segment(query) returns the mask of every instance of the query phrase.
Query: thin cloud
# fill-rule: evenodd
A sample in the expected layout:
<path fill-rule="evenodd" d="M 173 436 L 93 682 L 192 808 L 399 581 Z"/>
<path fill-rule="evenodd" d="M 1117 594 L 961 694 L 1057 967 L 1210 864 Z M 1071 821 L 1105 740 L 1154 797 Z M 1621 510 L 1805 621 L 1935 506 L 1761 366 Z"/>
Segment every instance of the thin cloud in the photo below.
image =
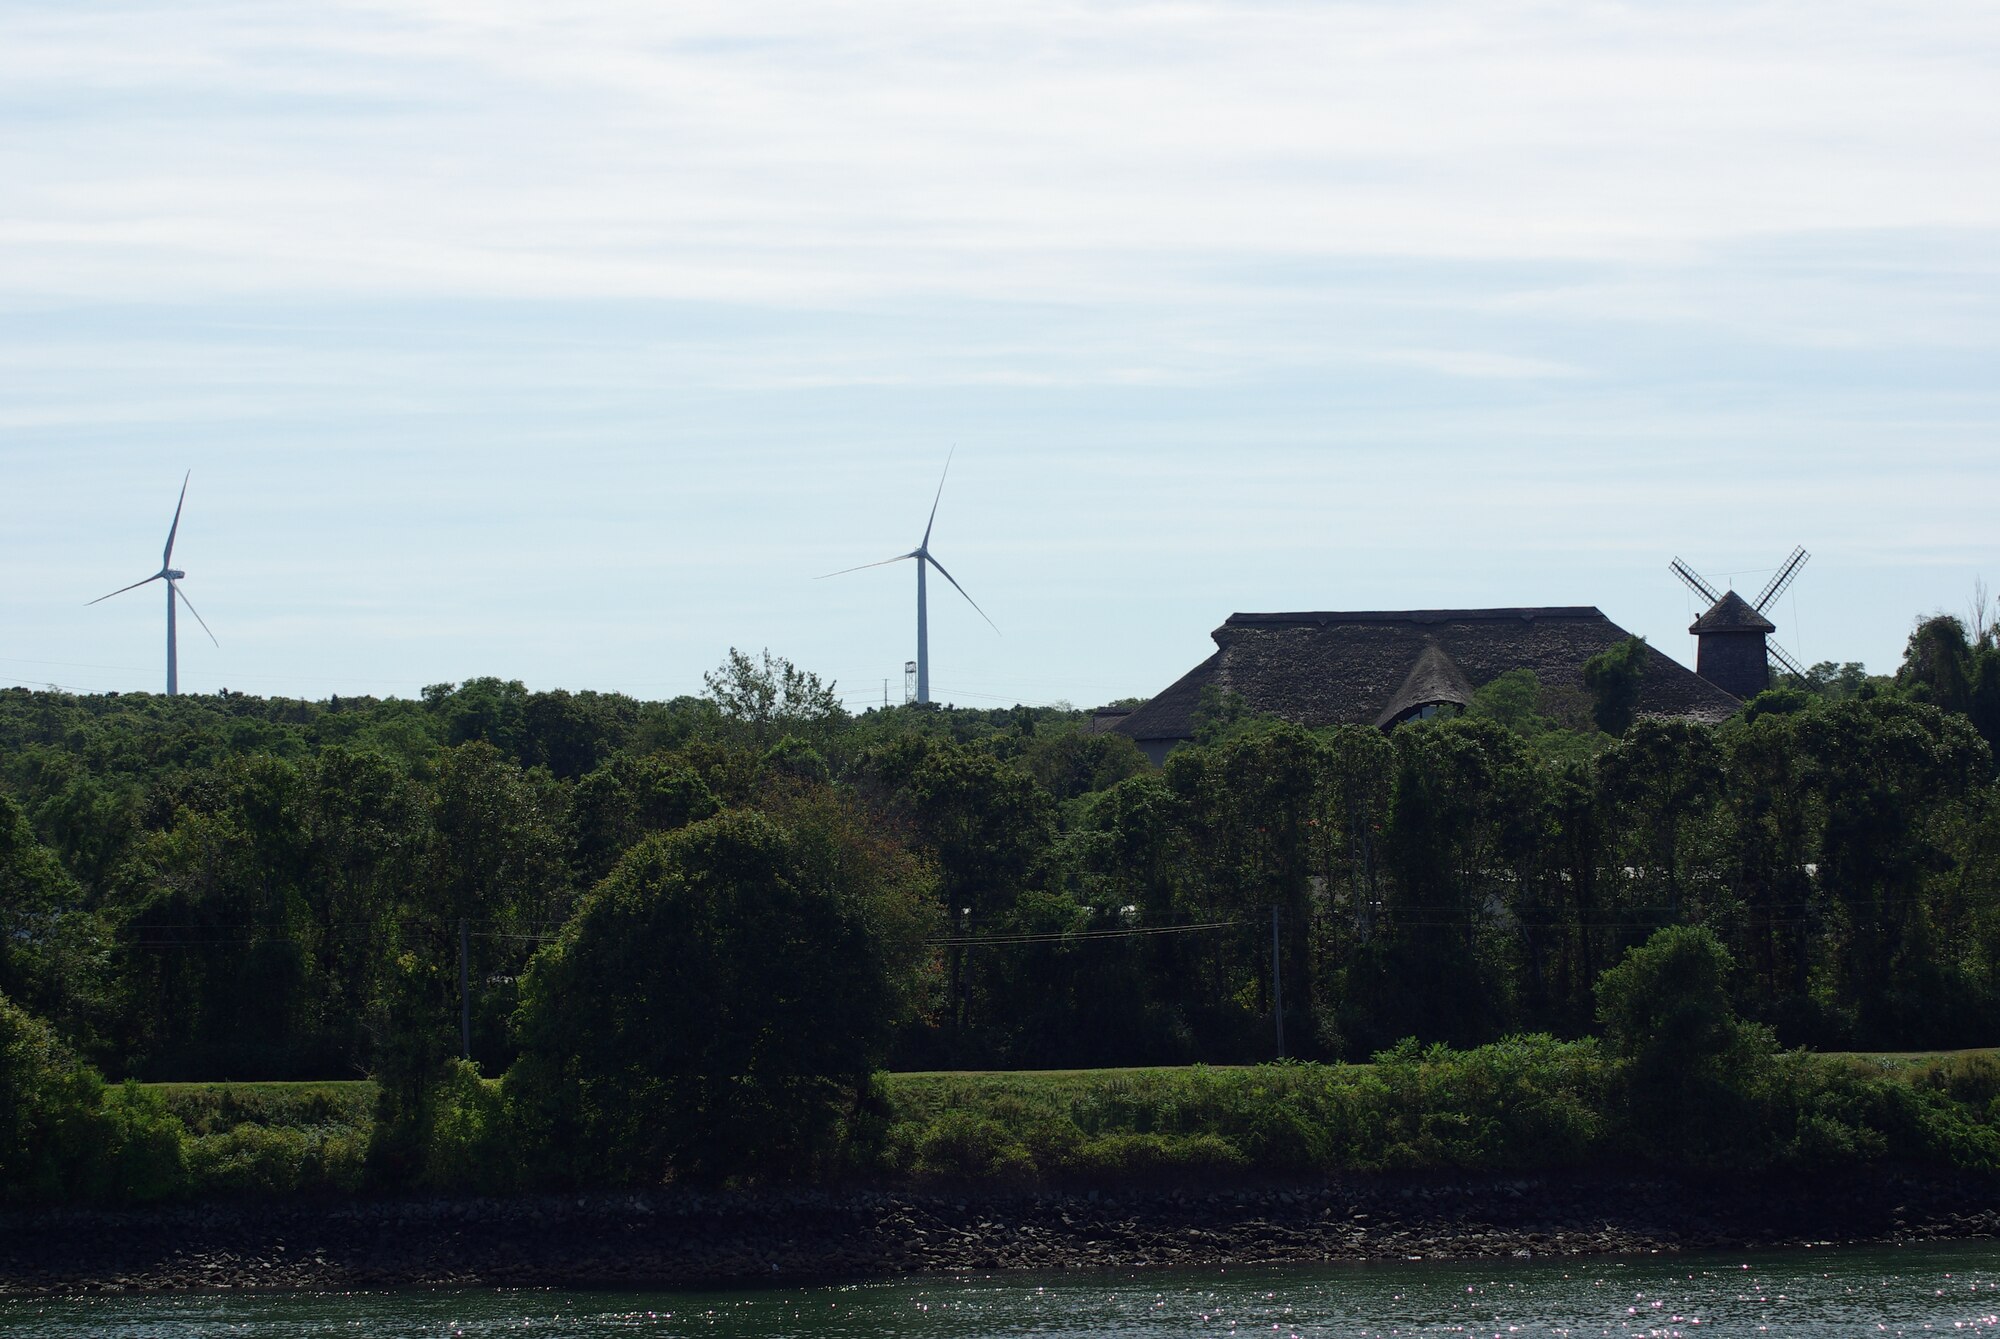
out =
<path fill-rule="evenodd" d="M 1771 4 L 1742 7 L 1031 4 L 979 11 L 910 4 L 743 7 L 494 4 L 480 12 L 457 5 L 16 9 L 0 26 L 0 75 L 37 128 L 11 154 L 1 246 L 16 292 L 407 291 L 540 297 L 615 294 L 766 302 L 878 294 L 1060 294 L 1076 277 L 1063 256 L 1118 254 L 1128 293 L 1199 257 L 1234 253 L 1509 258 L 1665 258 L 1719 238 L 1823 229 L 2000 226 L 2000 177 L 1986 170 L 2000 144 L 2000 22 L 1989 7 Z"/>

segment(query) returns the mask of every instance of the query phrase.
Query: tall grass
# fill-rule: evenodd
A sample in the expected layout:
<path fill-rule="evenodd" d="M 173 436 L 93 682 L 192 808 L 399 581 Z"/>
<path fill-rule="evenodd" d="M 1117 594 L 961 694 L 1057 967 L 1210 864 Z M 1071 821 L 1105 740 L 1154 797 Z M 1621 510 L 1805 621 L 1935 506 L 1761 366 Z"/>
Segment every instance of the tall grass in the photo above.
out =
<path fill-rule="evenodd" d="M 871 1118 L 856 1122 L 835 1175 L 894 1185 L 1026 1186 L 1213 1185 L 1250 1177 L 1296 1177 L 1343 1173 L 1518 1172 L 1606 1168 L 1667 1162 L 1633 1112 L 1646 1098 L 1598 1043 L 1525 1035 L 1464 1052 L 1406 1042 L 1363 1065 L 1294 1064 L 1084 1071 L 894 1074 L 879 1076 Z M 1943 1170 L 2000 1172 L 2000 1059 L 1989 1053 L 1912 1057 L 1815 1056 L 1791 1051 L 1735 1078 L 1734 1126 L 1713 1164 L 1741 1168 L 1843 1169 L 1889 1160 Z M 150 1176 L 148 1199 L 349 1194 L 389 1188 L 370 1171 L 374 1084 L 154 1084 L 144 1095 L 145 1108 L 174 1118 L 180 1131 L 180 1161 Z M 525 1163 L 499 1088 L 460 1065 L 436 1089 L 413 1187 L 448 1193 L 488 1193 L 521 1187 L 509 1173 Z"/>
<path fill-rule="evenodd" d="M 1407 1043 L 1366 1066 L 1289 1064 L 1233 1069 L 1204 1068 L 1060 1073 L 892 1076 L 885 1089 L 893 1113 L 877 1166 L 891 1177 L 925 1180 L 1031 1179 L 1062 1182 L 1406 1169 L 1521 1169 L 1570 1164 L 1590 1157 L 1603 1143 L 1607 1066 L 1595 1044 L 1531 1035 L 1464 1052 Z"/>

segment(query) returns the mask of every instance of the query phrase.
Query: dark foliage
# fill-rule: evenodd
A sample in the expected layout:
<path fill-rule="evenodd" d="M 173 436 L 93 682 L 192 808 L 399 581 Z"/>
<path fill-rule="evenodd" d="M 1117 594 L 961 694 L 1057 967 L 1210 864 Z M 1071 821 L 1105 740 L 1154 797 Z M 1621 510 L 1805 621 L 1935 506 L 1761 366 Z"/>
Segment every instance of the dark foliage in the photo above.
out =
<path fill-rule="evenodd" d="M 563 936 L 537 956 L 524 979 L 520 1015 L 522 1053 L 505 1085 L 534 1146 L 556 1161 L 548 1170 L 558 1180 L 582 1182 L 795 1175 L 810 1168 L 860 1097 L 886 1049 L 910 961 L 915 874 L 909 863 L 850 829 L 834 808 L 791 806 L 784 824 L 757 812 L 733 811 L 637 845 L 585 902 Z"/>
<path fill-rule="evenodd" d="M 1552 695 L 1524 674 L 1482 685 L 1463 717 L 1311 731 L 1209 701 L 1201 739 L 1154 769 L 1121 737 L 1092 734 L 1086 714 L 1054 709 L 840 711 L 830 687 L 776 657 L 731 656 L 704 697 L 645 703 L 613 694 L 541 692 L 492 678 L 432 687 L 416 702 L 0 692 L 0 987 L 82 1057 L 117 1079 L 381 1079 L 383 1175 L 420 1181 L 445 1148 L 475 1147 L 486 1118 L 447 1093 L 467 1028 L 475 1071 L 498 1076 L 517 1060 L 527 1034 L 515 1026 L 529 964 L 630 857 L 759 813 L 796 843 L 803 811 L 827 814 L 883 868 L 923 865 L 928 941 L 886 1020 L 839 1014 L 901 1069 L 1262 1061 L 1274 1055 L 1281 993 L 1286 1053 L 1306 1059 L 1364 1058 L 1410 1037 L 1474 1048 L 1508 1035 L 1593 1033 L 1599 975 L 1660 928 L 1700 926 L 1733 955 L 1729 1005 L 1788 1046 L 1909 1048 L 1984 1044 L 2000 1034 L 2000 825 L 1990 749 L 2000 665 L 1990 634 L 1942 617 L 1921 624 L 1894 681 L 1831 665 L 1763 695 L 1724 727 L 1621 715 L 1643 647 L 1632 642 L 1606 658 L 1593 699 Z M 685 886 L 724 900 L 737 883 L 685 873 Z M 856 1071 L 830 1074 L 851 1104 Z"/>

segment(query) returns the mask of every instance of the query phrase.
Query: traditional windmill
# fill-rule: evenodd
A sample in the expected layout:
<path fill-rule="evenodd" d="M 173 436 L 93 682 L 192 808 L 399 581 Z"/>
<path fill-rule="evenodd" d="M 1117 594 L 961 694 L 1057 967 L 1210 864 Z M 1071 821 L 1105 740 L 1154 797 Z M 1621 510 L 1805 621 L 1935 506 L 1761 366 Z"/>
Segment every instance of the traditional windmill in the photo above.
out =
<path fill-rule="evenodd" d="M 1770 686 L 1770 664 L 1801 679 L 1806 673 L 1793 658 L 1768 637 L 1776 627 L 1763 613 L 1784 593 L 1810 556 L 1803 547 L 1796 547 L 1752 604 L 1730 589 L 1720 593 L 1676 556 L 1669 569 L 1711 606 L 1689 629 L 1697 638 L 1697 674 L 1735 696 L 1746 700 Z"/>

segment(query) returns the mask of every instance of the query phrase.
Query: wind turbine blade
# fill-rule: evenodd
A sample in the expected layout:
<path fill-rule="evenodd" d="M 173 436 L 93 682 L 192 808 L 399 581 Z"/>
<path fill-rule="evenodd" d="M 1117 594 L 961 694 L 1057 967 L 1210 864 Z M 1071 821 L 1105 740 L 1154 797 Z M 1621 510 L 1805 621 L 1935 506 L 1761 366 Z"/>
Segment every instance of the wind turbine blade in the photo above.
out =
<path fill-rule="evenodd" d="M 923 559 L 929 561 L 972 606 L 997 634 L 999 629 L 963 588 L 937 560 L 926 552 L 922 555 Z"/>
<path fill-rule="evenodd" d="M 928 544 L 945 481 L 955 449 L 955 444 L 948 452 L 947 461 L 941 476 L 940 481 L 926 528 L 920 550 L 927 551 Z"/>
<path fill-rule="evenodd" d="M 827 579 L 832 577 L 870 568 L 886 565 L 921 556 L 919 551 L 913 551 L 908 553 L 897 555 L 892 558 L 820 575 L 813 579 Z"/>
<path fill-rule="evenodd" d="M 163 571 L 171 567 L 171 555 L 178 524 L 185 498 L 185 493 L 191 473 L 191 469 L 184 477 L 184 481 L 169 534 L 163 552 Z"/>
<path fill-rule="evenodd" d="M 219 648 L 219 643 L 198 612 L 176 583 L 170 582 L 170 587 L 210 637 L 212 642 Z"/>
<path fill-rule="evenodd" d="M 148 584 L 152 581 L 163 579 L 164 571 L 119 589 L 86 603 L 87 607 L 111 598 L 117 594 Z"/>

